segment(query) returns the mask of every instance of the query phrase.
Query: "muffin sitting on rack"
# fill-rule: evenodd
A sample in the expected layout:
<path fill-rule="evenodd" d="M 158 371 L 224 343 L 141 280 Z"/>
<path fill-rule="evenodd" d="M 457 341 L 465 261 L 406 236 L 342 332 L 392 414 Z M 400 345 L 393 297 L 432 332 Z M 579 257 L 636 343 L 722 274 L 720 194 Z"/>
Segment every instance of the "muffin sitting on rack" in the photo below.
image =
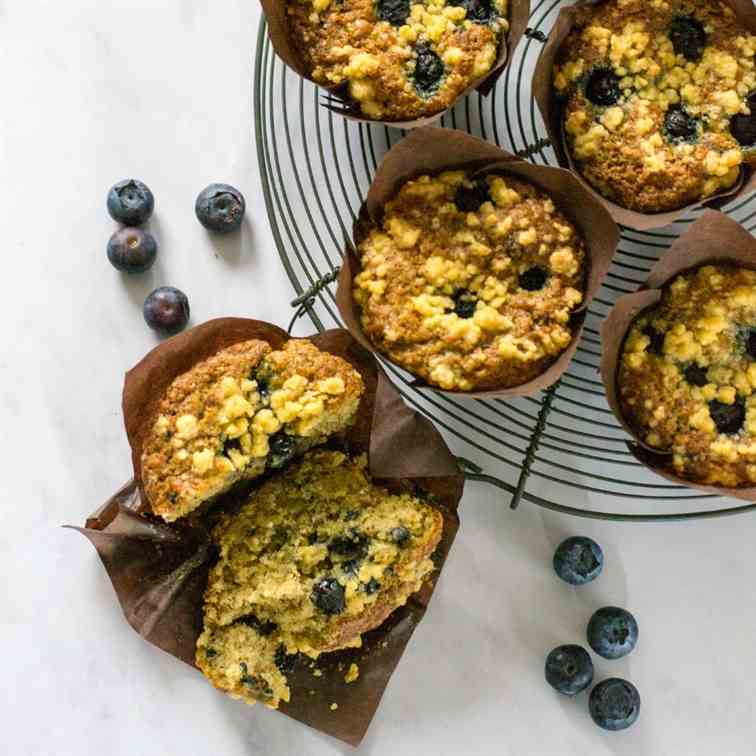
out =
<path fill-rule="evenodd" d="M 625 342 L 617 377 L 622 414 L 644 444 L 670 454 L 674 471 L 684 479 L 703 484 L 732 487 L 756 483 L 756 271 L 727 265 L 708 265 L 678 276 L 665 288 L 659 305 L 635 319 Z"/>
<path fill-rule="evenodd" d="M 204 604 L 203 631 L 197 642 L 196 664 L 215 686 L 249 703 L 260 701 L 274 708 L 291 698 L 288 677 L 297 662 L 297 653 L 315 659 L 325 652 L 361 646 L 361 635 L 379 625 L 421 587 L 434 568 L 430 558 L 441 538 L 444 520 L 438 511 L 408 494 L 392 495 L 369 481 L 364 457 L 350 459 L 340 452 L 314 451 L 260 488 L 238 514 L 226 517 L 212 534 L 221 556 L 210 574 Z"/>
<path fill-rule="evenodd" d="M 382 222 L 369 230 L 356 245 L 361 271 L 354 279 L 354 296 L 364 333 L 382 354 L 428 383 L 446 390 L 473 391 L 520 386 L 542 373 L 570 345 L 573 335 L 571 317 L 584 300 L 586 247 L 578 231 L 540 188 L 512 175 L 469 176 L 459 170 L 410 180 L 385 207 Z"/>
<path fill-rule="evenodd" d="M 508 0 L 318 0 L 288 0 L 288 15 L 294 41 L 313 80 L 326 86 L 342 86 L 367 118 L 389 121 L 416 119 L 440 113 L 447 108 L 468 88 L 491 71 L 508 27 Z"/>
<path fill-rule="evenodd" d="M 609 0 L 595 5 L 587 4 L 578 8 L 576 25 L 559 52 L 553 82 L 557 96 L 564 102 L 563 121 L 567 145 L 578 169 L 591 185 L 605 197 L 629 209 L 650 213 L 677 209 L 727 190 L 738 182 L 742 164 L 756 165 L 756 36 L 742 25 L 728 6 L 718 0 Z"/>
<path fill-rule="evenodd" d="M 343 359 L 320 351 L 307 340 L 291 340 L 279 351 L 273 351 L 265 341 L 254 340 L 233 345 L 202 362 L 174 380 L 161 400 L 153 425 L 143 444 L 141 471 L 142 483 L 153 512 L 170 522 L 185 516 L 207 501 L 228 490 L 239 481 L 256 478 L 268 470 L 280 468 L 295 456 L 323 442 L 333 434 L 343 430 L 354 421 L 364 385 L 359 374 Z"/>

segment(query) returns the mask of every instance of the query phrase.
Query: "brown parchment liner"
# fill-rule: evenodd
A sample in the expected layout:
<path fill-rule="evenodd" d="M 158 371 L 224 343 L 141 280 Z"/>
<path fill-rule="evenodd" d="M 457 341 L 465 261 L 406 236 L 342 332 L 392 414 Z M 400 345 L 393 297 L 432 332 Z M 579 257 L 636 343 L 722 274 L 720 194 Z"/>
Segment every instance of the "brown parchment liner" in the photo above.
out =
<path fill-rule="evenodd" d="M 457 511 L 465 479 L 440 434 L 426 418 L 409 409 L 373 358 L 344 330 L 332 330 L 308 338 L 321 349 L 348 360 L 361 374 L 366 386 L 356 423 L 337 444 L 355 453 L 368 452 L 372 479 L 394 491 L 408 491 L 421 495 L 444 516 L 443 538 L 432 558 L 437 568 L 431 581 L 376 629 L 364 635 L 364 647 L 324 655 L 316 663 L 323 677 L 313 677 L 310 660 L 301 658 L 289 679 L 293 700 L 279 708 L 284 714 L 354 746 L 359 743 L 367 730 L 391 676 L 427 606 L 459 526 Z M 93 543 L 108 573 L 128 623 L 149 642 L 194 667 L 195 644 L 202 626 L 202 599 L 214 555 L 207 538 L 219 511 L 234 507 L 245 498 L 239 493 L 228 493 L 200 517 L 169 526 L 149 514 L 149 508 L 133 479 L 87 520 L 85 528 L 76 528 Z M 264 322 L 227 317 L 204 324 L 158 346 L 127 375 L 123 402 L 126 422 L 136 459 L 145 427 L 162 388 L 199 361 L 234 343 L 259 337 L 279 348 L 289 337 L 278 327 Z M 344 674 L 353 660 L 360 666 L 360 677 L 352 684 L 344 683 Z"/>
<path fill-rule="evenodd" d="M 329 93 L 331 97 L 344 104 L 323 105 L 328 109 L 351 120 L 368 123 L 380 123 L 397 128 L 412 129 L 427 125 L 439 119 L 460 100 L 474 90 L 485 96 L 490 94 L 499 78 L 505 70 L 527 27 L 530 13 L 530 0 L 510 0 L 509 29 L 502 39 L 497 59 L 492 68 L 488 73 L 471 83 L 448 108 L 436 114 L 417 119 L 388 121 L 368 118 L 353 106 L 346 92 L 345 84 L 327 86 L 313 80 L 310 76 L 297 50 L 296 44 L 289 34 L 288 21 L 286 10 L 287 0 L 260 0 L 268 25 L 268 35 L 275 52 L 291 68 L 301 76 Z"/>
<path fill-rule="evenodd" d="M 663 288 L 679 274 L 706 264 L 732 263 L 740 267 L 756 270 L 756 239 L 735 221 L 715 210 L 707 210 L 690 228 L 685 234 L 676 240 L 665 255 L 651 270 L 647 279 L 637 292 L 620 297 L 601 326 L 602 346 L 601 372 L 608 402 L 615 416 L 625 430 L 635 440 L 626 442 L 630 452 L 645 466 L 668 481 L 702 491 L 756 502 L 756 486 L 734 488 L 699 484 L 678 476 L 671 466 L 671 453 L 664 453 L 645 444 L 622 414 L 617 379 L 618 371 L 626 336 L 635 318 L 660 301 Z"/>
<path fill-rule="evenodd" d="M 619 230 L 606 209 L 585 190 L 569 171 L 532 164 L 463 132 L 435 127 L 427 127 L 412 132 L 388 152 L 378 169 L 354 227 L 354 241 L 357 246 L 381 220 L 384 206 L 407 180 L 422 174 L 436 173 L 451 169 L 464 169 L 473 175 L 494 172 L 513 175 L 526 180 L 541 188 L 554 199 L 556 205 L 576 226 L 586 243 L 586 261 L 588 273 L 583 304 L 573 315 L 571 322 L 573 337 L 567 349 L 540 375 L 526 383 L 506 389 L 466 392 L 452 392 L 429 386 L 418 378 L 415 387 L 451 396 L 469 396 L 474 398 L 529 396 L 555 383 L 566 370 L 577 348 L 589 304 L 599 289 L 608 269 L 619 240 Z M 376 350 L 361 327 L 358 307 L 353 296 L 353 279 L 362 270 L 353 245 L 346 245 L 336 293 L 336 302 L 346 328 L 362 346 L 385 359 L 391 360 Z"/>
<path fill-rule="evenodd" d="M 604 197 L 584 179 L 574 162 L 567 146 L 563 127 L 562 108 L 554 93 L 552 85 L 552 72 L 562 44 L 572 30 L 576 20 L 576 9 L 588 5 L 596 5 L 607 0 L 580 0 L 573 5 L 562 8 L 538 59 L 533 78 L 532 91 L 544 121 L 546 129 L 560 165 L 570 169 L 586 189 L 606 207 L 617 223 L 641 231 L 662 227 L 670 224 L 695 207 L 703 206 L 719 208 L 738 197 L 756 190 L 756 171 L 751 167 L 743 165 L 740 178 L 733 187 L 703 201 L 693 203 L 676 210 L 654 213 L 643 213 L 623 207 Z M 740 21 L 751 33 L 756 33 L 756 10 L 752 0 L 721 0 L 732 7 Z"/>

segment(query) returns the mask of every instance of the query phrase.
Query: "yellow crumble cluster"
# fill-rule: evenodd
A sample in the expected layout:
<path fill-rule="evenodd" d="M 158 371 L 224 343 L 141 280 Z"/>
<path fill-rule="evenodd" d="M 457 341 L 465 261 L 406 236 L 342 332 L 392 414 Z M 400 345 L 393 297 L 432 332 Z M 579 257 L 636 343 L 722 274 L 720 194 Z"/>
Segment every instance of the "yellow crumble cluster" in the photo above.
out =
<path fill-rule="evenodd" d="M 471 18 L 462 2 L 454 3 L 447 0 L 424 0 L 420 3 L 404 0 L 289 0 L 288 12 L 292 33 L 312 78 L 323 85 L 342 87 L 366 117 L 384 120 L 407 120 L 435 114 L 445 110 L 472 84 L 490 71 L 497 59 L 499 47 L 508 28 L 508 0 L 487 0 Z"/>
<path fill-rule="evenodd" d="M 569 149 L 582 174 L 602 195 L 628 208 L 644 212 L 666 211 L 705 199 L 735 185 L 744 162 L 756 165 L 756 149 L 740 142 L 732 133 L 733 116 L 750 115 L 749 97 L 756 91 L 756 36 L 741 26 L 729 6 L 716 0 L 611 0 L 579 10 L 576 26 L 564 44 L 554 70 L 553 85 L 564 104 L 564 127 Z"/>
<path fill-rule="evenodd" d="M 467 391 L 500 388 L 522 384 L 541 373 L 572 341 L 571 316 L 584 300 L 585 248 L 579 233 L 540 189 L 513 176 L 493 175 L 472 179 L 461 172 L 446 172 L 434 177 L 422 176 L 406 183 L 386 206 L 381 226 L 375 228 L 357 245 L 362 270 L 354 279 L 354 298 L 360 309 L 363 330 L 378 350 L 415 375 L 442 389 Z"/>
<path fill-rule="evenodd" d="M 675 278 L 664 291 L 661 303 L 635 320 L 624 344 L 618 379 L 623 415 L 647 445 L 671 453 L 671 466 L 681 477 L 701 483 L 732 487 L 756 483 L 756 271 L 724 265 L 703 267 Z"/>

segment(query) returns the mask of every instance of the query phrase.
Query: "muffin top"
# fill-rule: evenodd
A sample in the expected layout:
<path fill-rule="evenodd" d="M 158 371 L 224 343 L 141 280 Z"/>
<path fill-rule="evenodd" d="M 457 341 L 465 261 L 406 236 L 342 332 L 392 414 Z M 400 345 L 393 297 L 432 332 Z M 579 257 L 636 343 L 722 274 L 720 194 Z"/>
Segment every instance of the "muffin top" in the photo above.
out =
<path fill-rule="evenodd" d="M 439 113 L 446 109 L 474 82 L 488 73 L 496 61 L 502 38 L 508 29 L 508 0 L 371 0 L 289 0 L 287 10 L 294 41 L 313 80 L 326 86 L 342 86 L 366 117 L 385 121 L 414 119 Z"/>
<path fill-rule="evenodd" d="M 623 416 L 647 445 L 671 454 L 671 465 L 678 476 L 701 483 L 733 487 L 756 482 L 756 294 L 756 272 L 729 265 L 705 266 L 678 276 L 664 289 L 661 302 L 633 322 L 625 342 L 618 373 L 618 385 Z"/>
<path fill-rule="evenodd" d="M 582 304 L 585 278 L 585 245 L 576 229 L 542 190 L 512 175 L 493 174 L 473 179 L 459 171 L 411 179 L 385 207 L 382 221 L 359 242 L 357 250 L 362 270 L 354 279 L 354 298 L 359 308 L 362 328 L 377 350 L 429 384 L 448 390 L 468 391 L 504 388 L 519 385 L 541 374 L 572 341 L 571 315 Z"/>
<path fill-rule="evenodd" d="M 608 0 L 597 5 L 578 8 L 576 24 L 559 53 L 552 80 L 558 97 L 564 100 L 564 128 L 568 148 L 580 172 L 602 195 L 631 210 L 657 212 L 681 208 L 732 187 L 738 180 L 742 163 L 756 164 L 756 37 L 741 25 L 730 8 L 717 0 Z"/>

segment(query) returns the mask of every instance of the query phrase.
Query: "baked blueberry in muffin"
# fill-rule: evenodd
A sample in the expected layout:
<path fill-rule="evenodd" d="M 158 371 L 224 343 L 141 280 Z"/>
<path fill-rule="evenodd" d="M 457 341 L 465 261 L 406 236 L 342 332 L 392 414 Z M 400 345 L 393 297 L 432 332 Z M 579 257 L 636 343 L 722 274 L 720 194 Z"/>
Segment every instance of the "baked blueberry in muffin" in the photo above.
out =
<path fill-rule="evenodd" d="M 617 379 L 623 416 L 646 445 L 671 454 L 671 466 L 678 476 L 694 482 L 732 487 L 756 483 L 756 297 L 756 271 L 723 264 L 704 266 L 676 277 L 663 291 L 661 303 L 634 320 L 624 344 Z"/>
<path fill-rule="evenodd" d="M 273 351 L 267 343 L 255 340 L 236 344 L 200 363 L 173 381 L 161 401 L 151 429 L 143 444 L 141 474 L 143 487 L 153 511 L 167 521 L 174 521 L 188 514 L 210 499 L 229 490 L 236 482 L 256 478 L 268 470 L 281 468 L 295 456 L 323 442 L 334 433 L 344 430 L 354 419 L 363 389 L 361 376 L 345 360 L 320 351 L 307 340 L 291 340 L 280 351 Z"/>
<path fill-rule="evenodd" d="M 395 197 L 386 204 L 382 219 L 356 245 L 361 271 L 354 279 L 354 296 L 363 330 L 379 352 L 429 384 L 448 390 L 467 391 L 503 388 L 520 385 L 541 374 L 570 344 L 573 334 L 570 318 L 583 301 L 586 268 L 584 243 L 578 231 L 540 188 L 512 175 L 469 176 L 458 170 L 434 176 L 425 175 L 404 184 Z"/>
<path fill-rule="evenodd" d="M 468 88 L 492 69 L 508 28 L 509 0 L 320 0 L 289 0 L 287 11 L 293 37 L 312 79 L 322 85 L 340 87 L 366 117 L 388 121 L 414 119 L 439 113 L 446 109 Z"/>
<path fill-rule="evenodd" d="M 599 193 L 620 205 L 633 210 L 650 213 L 677 209 L 713 196 L 736 185 L 743 165 L 756 165 L 756 36 L 740 23 L 729 6 L 718 0 L 609 0 L 578 8 L 576 24 L 559 52 L 553 80 L 556 95 L 563 104 L 563 124 L 567 146 L 578 170 Z"/>
<path fill-rule="evenodd" d="M 212 534 L 221 556 L 209 576 L 203 611 L 203 631 L 197 642 L 196 664 L 215 686 L 249 703 L 260 701 L 274 708 L 291 697 L 287 677 L 297 665 L 297 655 L 313 658 L 338 649 L 360 647 L 362 634 L 376 627 L 420 588 L 433 570 L 432 555 L 441 538 L 444 523 L 440 512 L 409 494 L 394 495 L 369 481 L 364 457 L 350 458 L 340 452 L 315 450 L 257 490 L 238 514 L 226 517 Z"/>

